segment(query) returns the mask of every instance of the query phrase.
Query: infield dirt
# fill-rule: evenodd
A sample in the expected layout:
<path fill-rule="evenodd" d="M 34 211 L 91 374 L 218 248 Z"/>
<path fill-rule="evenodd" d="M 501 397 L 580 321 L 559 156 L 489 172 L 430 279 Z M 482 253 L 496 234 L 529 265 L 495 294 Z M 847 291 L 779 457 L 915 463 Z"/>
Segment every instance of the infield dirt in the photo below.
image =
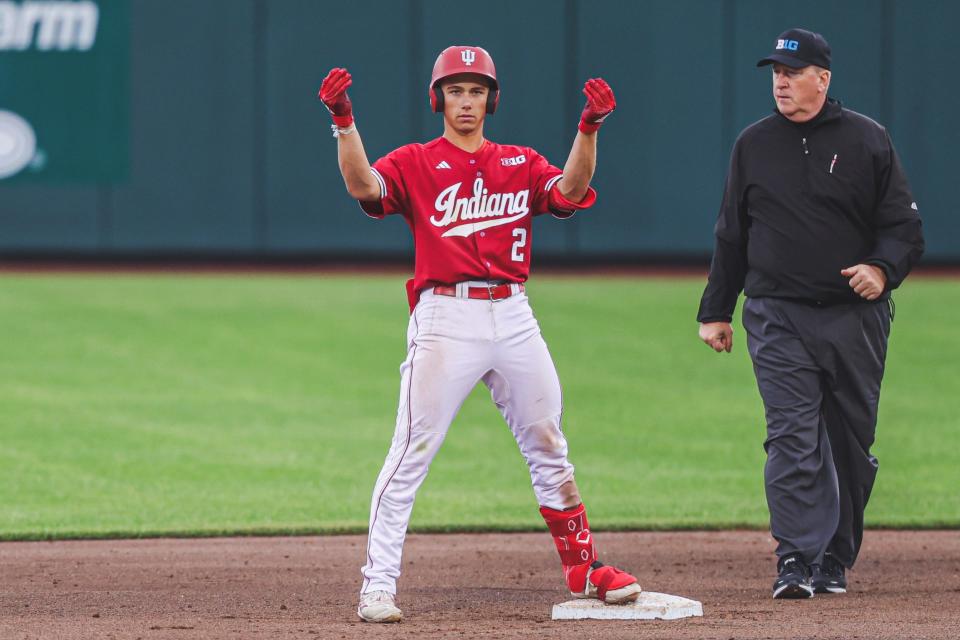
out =
<path fill-rule="evenodd" d="M 406 547 L 399 599 L 406 620 L 396 626 L 360 623 L 355 614 L 360 567 L 365 555 L 365 536 L 278 538 L 170 539 L 0 543 L 0 639 L 66 638 L 169 639 L 252 638 L 603 638 L 704 638 L 954 639 L 960 637 L 960 531 L 868 531 L 859 563 L 849 575 L 851 590 L 846 595 L 820 595 L 806 601 L 775 601 L 769 598 L 774 569 L 773 542 L 764 531 L 726 532 L 656 532 L 596 534 L 602 559 L 635 572 L 646 589 L 695 598 L 703 603 L 704 617 L 672 621 L 551 621 L 551 605 L 570 599 L 562 586 L 559 562 L 547 533 L 507 534 L 410 535 Z"/>

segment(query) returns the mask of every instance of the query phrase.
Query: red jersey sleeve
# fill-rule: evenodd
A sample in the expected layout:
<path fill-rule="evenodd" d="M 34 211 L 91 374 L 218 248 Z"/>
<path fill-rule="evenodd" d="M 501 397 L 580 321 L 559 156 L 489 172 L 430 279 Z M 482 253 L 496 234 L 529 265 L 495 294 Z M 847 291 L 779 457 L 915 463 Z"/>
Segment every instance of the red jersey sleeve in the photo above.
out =
<path fill-rule="evenodd" d="M 402 166 L 405 155 L 402 147 L 375 161 L 370 171 L 380 185 L 380 199 L 376 201 L 365 202 L 359 201 L 360 206 L 365 213 L 374 218 L 381 219 L 387 215 L 406 212 L 407 198 L 406 186 L 402 176 Z"/>
<path fill-rule="evenodd" d="M 588 192 L 581 202 L 577 203 L 571 202 L 562 196 L 556 186 L 562 177 L 562 169 L 552 165 L 541 155 L 533 150 L 529 149 L 531 181 L 534 187 L 531 210 L 534 216 L 549 212 L 557 218 L 570 218 L 577 210 L 587 208 L 593 205 L 596 199 L 596 192 L 592 187 L 588 187 Z"/>

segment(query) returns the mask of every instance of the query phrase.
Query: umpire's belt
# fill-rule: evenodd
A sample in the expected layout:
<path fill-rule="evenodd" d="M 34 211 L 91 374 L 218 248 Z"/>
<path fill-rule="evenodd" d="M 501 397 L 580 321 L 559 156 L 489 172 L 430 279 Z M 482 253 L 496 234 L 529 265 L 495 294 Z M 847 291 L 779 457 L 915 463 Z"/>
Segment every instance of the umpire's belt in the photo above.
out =
<path fill-rule="evenodd" d="M 435 295 L 495 301 L 502 300 L 525 291 L 523 283 L 485 283 L 469 282 L 452 285 L 440 285 L 432 288 Z"/>

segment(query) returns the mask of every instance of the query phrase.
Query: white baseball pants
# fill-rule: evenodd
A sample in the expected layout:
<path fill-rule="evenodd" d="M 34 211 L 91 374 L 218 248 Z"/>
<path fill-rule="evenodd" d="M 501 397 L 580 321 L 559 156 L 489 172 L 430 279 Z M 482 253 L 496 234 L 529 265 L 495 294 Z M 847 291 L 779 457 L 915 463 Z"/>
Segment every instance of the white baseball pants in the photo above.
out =
<path fill-rule="evenodd" d="M 466 298 L 466 286 L 485 286 L 485 282 L 457 284 L 458 297 L 435 295 L 430 289 L 424 292 L 410 319 L 407 336 L 408 354 L 401 367 L 401 388 L 395 431 L 388 455 L 373 492 L 366 559 L 361 593 L 380 590 L 396 594 L 396 583 L 400 574 L 402 549 L 415 496 L 456 414 L 475 385 L 482 379 L 509 426 L 528 465 L 538 504 L 559 510 L 574 505 L 559 489 L 573 479 L 574 468 L 567 459 L 567 444 L 561 429 L 562 397 L 557 372 L 525 294 L 512 284 L 514 296 L 497 301 Z"/>

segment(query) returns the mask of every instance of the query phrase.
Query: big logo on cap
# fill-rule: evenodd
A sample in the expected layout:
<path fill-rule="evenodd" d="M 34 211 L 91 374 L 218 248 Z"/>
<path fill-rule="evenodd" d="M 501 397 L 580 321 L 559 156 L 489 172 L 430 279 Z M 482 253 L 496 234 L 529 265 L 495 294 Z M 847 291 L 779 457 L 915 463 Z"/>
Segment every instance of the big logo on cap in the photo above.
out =
<path fill-rule="evenodd" d="M 36 139 L 34 131 L 28 122 L 18 115 L 9 111 L 0 110 L 0 180 L 17 174 L 33 160 L 36 150 Z"/>
<path fill-rule="evenodd" d="M 785 39 L 778 39 L 777 43 L 775 48 L 778 50 L 785 49 L 792 51 L 797 51 L 799 47 L 799 44 L 797 40 Z"/>

